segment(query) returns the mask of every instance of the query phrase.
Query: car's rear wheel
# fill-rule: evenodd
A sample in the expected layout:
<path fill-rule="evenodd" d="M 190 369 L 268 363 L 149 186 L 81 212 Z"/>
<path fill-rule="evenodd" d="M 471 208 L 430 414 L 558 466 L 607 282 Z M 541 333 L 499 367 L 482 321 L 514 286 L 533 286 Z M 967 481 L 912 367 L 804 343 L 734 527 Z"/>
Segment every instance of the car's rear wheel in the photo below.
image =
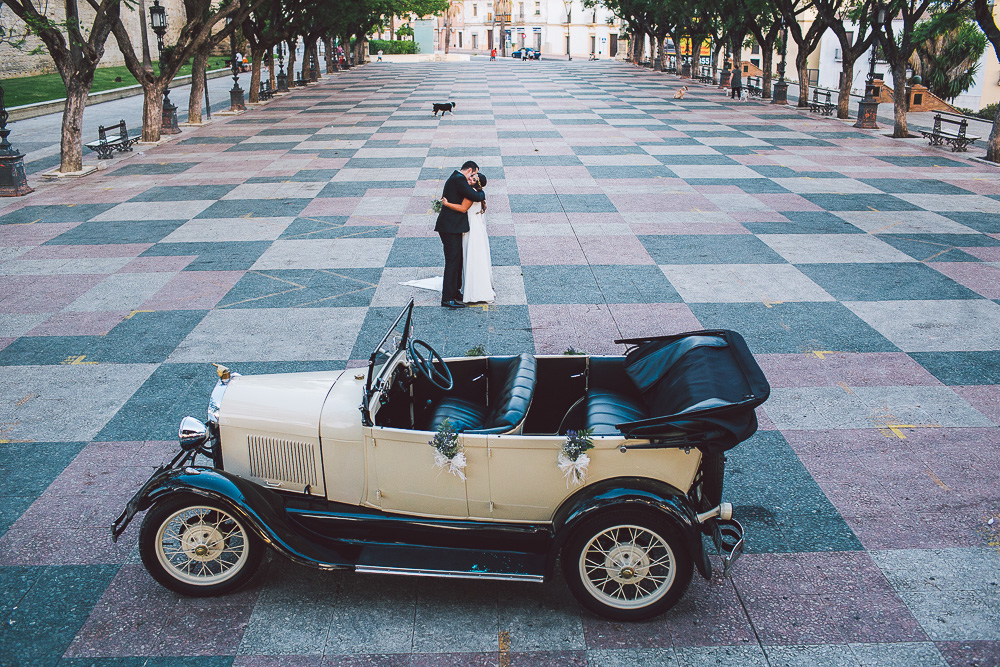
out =
<path fill-rule="evenodd" d="M 690 583 L 692 572 L 692 561 L 684 538 L 679 529 L 667 519 L 648 512 L 615 511 L 588 520 L 574 531 L 562 551 L 562 569 L 570 590 L 581 604 L 592 612 L 613 620 L 636 621 L 647 619 L 665 612 L 679 600 Z"/>
<path fill-rule="evenodd" d="M 162 586 L 181 594 L 191 596 L 208 596 L 225 594 L 237 589 L 249 581 L 260 564 L 263 553 L 263 543 L 227 505 L 218 501 L 189 496 L 168 499 L 155 505 L 147 512 L 141 527 L 139 539 L 141 559 L 147 570 Z"/>

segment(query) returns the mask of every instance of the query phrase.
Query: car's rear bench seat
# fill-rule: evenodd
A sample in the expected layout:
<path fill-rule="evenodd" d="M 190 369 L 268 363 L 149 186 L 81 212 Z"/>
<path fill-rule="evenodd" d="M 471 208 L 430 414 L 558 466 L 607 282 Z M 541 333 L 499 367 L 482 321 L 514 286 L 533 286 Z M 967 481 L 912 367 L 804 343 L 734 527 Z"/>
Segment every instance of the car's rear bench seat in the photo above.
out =
<path fill-rule="evenodd" d="M 452 424 L 457 432 L 474 433 L 519 433 L 532 399 L 536 380 L 536 361 L 533 355 L 524 353 L 515 357 L 489 357 L 487 372 L 491 389 L 489 406 L 457 396 L 447 395 L 435 408 L 430 426 L 431 430 L 437 430 L 446 417 Z M 492 387 L 500 389 L 495 394 Z"/>
<path fill-rule="evenodd" d="M 592 384 L 586 396 L 586 426 L 593 429 L 593 435 L 620 435 L 617 425 L 662 416 L 681 414 L 713 407 L 732 405 L 732 380 L 731 355 L 723 349 L 729 346 L 726 340 L 718 336 L 696 334 L 665 344 L 660 343 L 645 345 L 626 357 L 624 364 L 624 374 L 629 386 L 623 386 L 619 379 L 615 388 L 601 385 L 606 379 L 600 377 L 601 373 L 592 373 Z"/>

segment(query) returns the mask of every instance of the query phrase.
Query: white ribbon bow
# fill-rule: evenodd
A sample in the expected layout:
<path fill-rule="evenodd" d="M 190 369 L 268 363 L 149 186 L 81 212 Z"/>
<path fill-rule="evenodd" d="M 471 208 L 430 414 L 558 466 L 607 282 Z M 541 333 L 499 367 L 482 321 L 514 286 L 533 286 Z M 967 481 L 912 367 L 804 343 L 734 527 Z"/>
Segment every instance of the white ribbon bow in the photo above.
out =
<path fill-rule="evenodd" d="M 435 458 L 435 466 L 440 469 L 444 469 L 447 465 L 448 472 L 460 478 L 463 481 L 467 480 L 463 469 L 467 466 L 466 458 L 464 452 L 459 452 L 450 459 L 446 457 L 438 451 L 435 451 L 434 460 Z"/>
<path fill-rule="evenodd" d="M 560 452 L 558 456 L 558 463 L 559 467 L 567 481 L 567 489 L 571 482 L 575 485 L 580 485 L 585 481 L 590 459 L 586 454 L 580 454 L 575 461 L 569 458 L 564 452 Z"/>

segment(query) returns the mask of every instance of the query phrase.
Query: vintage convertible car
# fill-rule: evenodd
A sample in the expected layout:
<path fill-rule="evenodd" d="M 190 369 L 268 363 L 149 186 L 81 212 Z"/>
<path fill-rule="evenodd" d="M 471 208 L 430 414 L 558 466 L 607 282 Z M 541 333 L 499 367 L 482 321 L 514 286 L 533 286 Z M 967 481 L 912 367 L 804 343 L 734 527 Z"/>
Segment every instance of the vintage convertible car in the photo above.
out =
<path fill-rule="evenodd" d="M 743 550 L 743 530 L 721 498 L 725 451 L 751 436 L 758 428 L 754 408 L 767 399 L 770 388 L 740 334 L 724 329 L 618 342 L 630 345 L 625 356 L 547 355 L 486 356 L 443 359 L 426 343 L 413 337 L 411 300 L 376 347 L 367 370 L 241 376 L 220 366 L 205 422 L 186 416 L 180 425 L 180 454 L 152 474 L 111 527 L 116 540 L 138 511 L 147 510 L 139 533 L 140 556 L 150 575 L 167 588 L 193 597 L 226 593 L 246 583 L 258 567 L 266 544 L 293 561 L 325 569 L 347 569 L 359 572 L 540 582 L 554 574 L 558 563 L 572 593 L 587 609 L 611 619 L 640 621 L 667 610 L 685 593 L 695 567 L 707 578 L 712 570 L 701 535 L 712 537 L 727 570 Z M 447 418 L 462 454 L 447 461 L 431 443 Z M 589 436 L 594 447 L 573 462 L 559 456 L 569 439 Z M 195 465 L 199 455 L 212 465 Z"/>

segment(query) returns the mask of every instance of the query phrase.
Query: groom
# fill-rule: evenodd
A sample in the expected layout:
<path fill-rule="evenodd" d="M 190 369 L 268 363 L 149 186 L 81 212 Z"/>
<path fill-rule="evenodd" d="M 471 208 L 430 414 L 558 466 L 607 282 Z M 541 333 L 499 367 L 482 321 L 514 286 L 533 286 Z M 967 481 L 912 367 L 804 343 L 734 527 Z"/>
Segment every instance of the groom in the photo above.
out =
<path fill-rule="evenodd" d="M 468 307 L 462 301 L 462 295 L 460 289 L 463 265 L 463 256 L 462 235 L 470 230 L 467 212 L 459 212 L 444 206 L 438 216 L 435 228 L 442 240 L 445 260 L 442 295 L 442 306 L 452 308 L 461 308 Z M 442 197 L 453 203 L 461 203 L 465 198 L 474 202 L 485 201 L 485 193 L 474 189 L 471 184 L 476 182 L 479 169 L 477 164 L 472 160 L 464 162 L 460 170 L 454 172 L 445 183 Z"/>

